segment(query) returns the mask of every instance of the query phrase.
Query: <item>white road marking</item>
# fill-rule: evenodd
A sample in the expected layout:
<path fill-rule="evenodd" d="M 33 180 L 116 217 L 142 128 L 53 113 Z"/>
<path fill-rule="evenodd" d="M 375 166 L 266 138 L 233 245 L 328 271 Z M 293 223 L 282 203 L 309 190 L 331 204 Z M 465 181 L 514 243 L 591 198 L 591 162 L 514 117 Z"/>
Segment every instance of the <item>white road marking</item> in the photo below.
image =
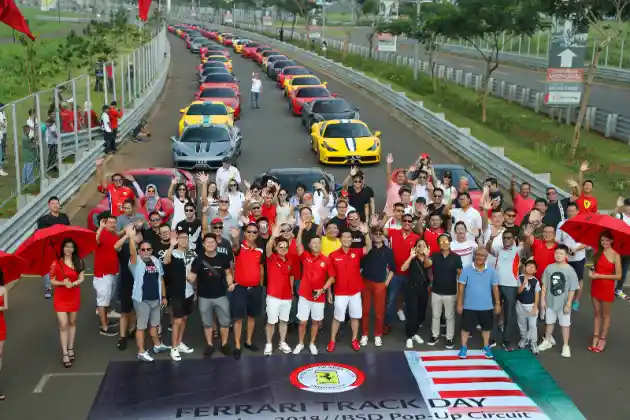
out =
<path fill-rule="evenodd" d="M 37 385 L 31 393 L 42 393 L 46 385 L 52 377 L 86 377 L 103 376 L 105 372 L 76 372 L 74 373 L 47 373 L 42 376 Z"/>

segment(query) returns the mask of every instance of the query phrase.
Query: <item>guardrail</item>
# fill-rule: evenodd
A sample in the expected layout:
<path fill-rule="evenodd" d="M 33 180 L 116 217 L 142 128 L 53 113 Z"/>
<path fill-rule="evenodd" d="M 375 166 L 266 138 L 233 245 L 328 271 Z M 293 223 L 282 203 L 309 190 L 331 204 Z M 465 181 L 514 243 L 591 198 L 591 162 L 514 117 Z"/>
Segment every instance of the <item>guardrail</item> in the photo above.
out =
<path fill-rule="evenodd" d="M 11 252 L 36 229 L 36 219 L 48 212 L 47 205 L 48 197 L 54 195 L 59 197 L 62 203 L 67 202 L 92 175 L 95 171 L 95 159 L 102 155 L 103 146 L 98 135 L 87 138 L 73 134 L 75 149 L 75 161 L 72 165 L 63 163 L 59 165 L 59 177 L 43 184 L 40 195 L 25 197 L 25 201 L 16 214 L 0 226 L 0 242 L 2 250 Z M 146 85 L 133 100 L 119 124 L 117 143 L 122 143 L 130 132 L 137 127 L 150 108 L 155 102 L 162 91 L 170 68 L 170 45 L 166 36 L 167 31 L 164 27 L 153 40 L 139 50 L 147 56 L 146 79 Z"/>

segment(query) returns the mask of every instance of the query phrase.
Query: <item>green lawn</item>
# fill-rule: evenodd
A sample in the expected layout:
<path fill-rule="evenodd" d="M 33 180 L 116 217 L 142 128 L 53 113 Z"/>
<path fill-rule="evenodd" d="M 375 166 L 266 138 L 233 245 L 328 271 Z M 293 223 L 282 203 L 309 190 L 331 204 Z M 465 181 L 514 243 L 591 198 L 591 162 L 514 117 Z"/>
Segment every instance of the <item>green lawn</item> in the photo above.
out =
<path fill-rule="evenodd" d="M 44 15 L 57 16 L 57 12 L 42 12 L 38 9 L 26 8 L 22 8 L 21 11 L 24 16 L 27 20 L 32 33 L 36 36 L 51 34 L 59 32 L 64 32 L 72 28 L 85 26 L 85 24 L 79 23 L 74 23 L 51 21 L 38 20 L 34 18 L 39 15 Z M 0 39 L 13 37 L 13 29 L 4 24 L 0 24 Z M 61 12 L 61 17 L 85 17 L 86 15 L 68 12 Z M 3 50 L 0 46 L 0 51 L 4 51 Z"/>

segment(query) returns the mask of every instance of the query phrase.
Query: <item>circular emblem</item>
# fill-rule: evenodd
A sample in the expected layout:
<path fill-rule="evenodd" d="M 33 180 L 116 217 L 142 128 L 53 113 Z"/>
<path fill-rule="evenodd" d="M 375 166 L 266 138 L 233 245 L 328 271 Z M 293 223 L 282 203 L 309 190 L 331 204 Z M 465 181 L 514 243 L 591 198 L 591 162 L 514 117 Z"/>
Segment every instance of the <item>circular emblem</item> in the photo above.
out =
<path fill-rule="evenodd" d="M 351 253 L 351 258 L 355 258 L 355 254 L 353 253 Z"/>
<path fill-rule="evenodd" d="M 320 267 L 324 268 L 325 267 L 325 263 L 324 262 L 320 262 Z"/>
<path fill-rule="evenodd" d="M 298 388 L 305 391 L 330 394 L 346 392 L 354 389 L 362 385 L 365 379 L 364 373 L 355 367 L 347 365 L 335 363 L 316 363 L 300 367 L 293 371 L 290 376 L 291 383 Z"/>

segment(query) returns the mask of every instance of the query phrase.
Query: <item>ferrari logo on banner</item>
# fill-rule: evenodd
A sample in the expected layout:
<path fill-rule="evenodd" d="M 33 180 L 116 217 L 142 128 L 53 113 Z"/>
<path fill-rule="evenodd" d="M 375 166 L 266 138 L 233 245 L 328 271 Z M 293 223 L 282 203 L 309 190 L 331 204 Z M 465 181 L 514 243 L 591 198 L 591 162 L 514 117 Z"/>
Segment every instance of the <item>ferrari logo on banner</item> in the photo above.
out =
<path fill-rule="evenodd" d="M 397 37 L 391 34 L 387 33 L 380 33 L 377 35 L 378 39 L 377 50 L 380 52 L 396 52 L 396 47 Z"/>

